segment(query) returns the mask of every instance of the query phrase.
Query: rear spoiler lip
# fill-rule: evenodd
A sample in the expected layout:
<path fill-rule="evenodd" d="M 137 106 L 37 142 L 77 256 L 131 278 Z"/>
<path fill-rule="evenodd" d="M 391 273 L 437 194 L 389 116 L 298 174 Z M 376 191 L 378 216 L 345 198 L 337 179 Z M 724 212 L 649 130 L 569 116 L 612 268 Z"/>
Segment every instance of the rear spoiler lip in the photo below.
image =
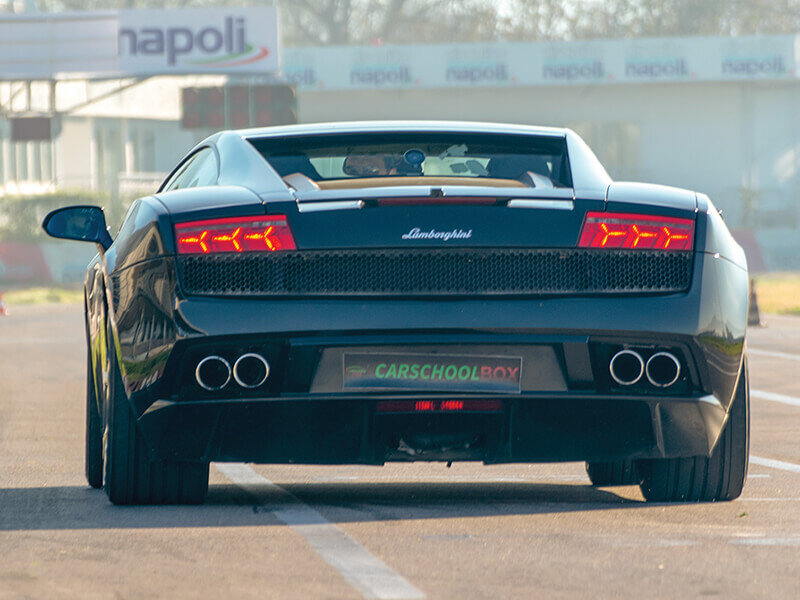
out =
<path fill-rule="evenodd" d="M 304 191 L 292 190 L 298 205 L 320 202 L 327 202 L 345 200 L 374 200 L 390 198 L 440 198 L 455 197 L 472 198 L 525 199 L 550 199 L 575 200 L 574 188 L 548 188 L 544 189 L 526 188 L 506 188 L 475 186 L 393 186 L 384 187 L 336 190 L 314 190 Z"/>

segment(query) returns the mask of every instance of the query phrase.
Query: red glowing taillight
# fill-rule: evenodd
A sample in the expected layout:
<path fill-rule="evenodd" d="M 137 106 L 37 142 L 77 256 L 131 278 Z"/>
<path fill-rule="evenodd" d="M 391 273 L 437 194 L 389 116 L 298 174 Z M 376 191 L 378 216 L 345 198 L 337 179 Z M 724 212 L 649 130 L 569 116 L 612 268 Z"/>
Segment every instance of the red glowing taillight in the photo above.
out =
<path fill-rule="evenodd" d="M 503 408 L 502 402 L 498 400 L 419 400 L 415 401 L 401 400 L 399 401 L 382 401 L 377 403 L 376 411 L 380 413 L 390 413 L 407 412 L 411 413 L 442 412 L 501 412 Z"/>
<path fill-rule="evenodd" d="M 622 213 L 589 212 L 586 216 L 579 243 L 579 247 L 594 248 L 681 251 L 693 250 L 695 221 L 691 219 Z"/>
<path fill-rule="evenodd" d="M 272 215 L 257 217 L 239 217 L 204 220 L 175 224 L 178 254 L 202 254 L 248 252 L 268 252 L 297 249 L 292 234 L 284 215 Z"/>

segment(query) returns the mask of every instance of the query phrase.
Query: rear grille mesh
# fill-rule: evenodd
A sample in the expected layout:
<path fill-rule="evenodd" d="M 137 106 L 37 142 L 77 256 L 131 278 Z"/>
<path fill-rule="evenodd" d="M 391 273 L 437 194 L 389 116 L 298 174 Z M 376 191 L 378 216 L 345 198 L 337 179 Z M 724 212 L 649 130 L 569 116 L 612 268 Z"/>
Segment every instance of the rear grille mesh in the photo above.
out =
<path fill-rule="evenodd" d="M 178 256 L 178 269 L 183 291 L 188 295 L 311 296 L 445 296 L 586 294 L 676 292 L 689 289 L 692 270 L 692 254 L 687 252 L 660 252 L 617 250 L 567 249 L 490 249 L 456 248 L 452 249 L 371 249 L 323 250 Z"/>

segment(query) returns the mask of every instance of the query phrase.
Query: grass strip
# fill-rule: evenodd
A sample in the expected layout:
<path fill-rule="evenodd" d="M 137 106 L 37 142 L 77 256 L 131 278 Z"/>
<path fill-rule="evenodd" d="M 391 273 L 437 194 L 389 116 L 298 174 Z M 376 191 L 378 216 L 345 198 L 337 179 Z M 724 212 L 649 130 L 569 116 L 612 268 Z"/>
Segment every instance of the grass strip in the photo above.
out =
<path fill-rule="evenodd" d="M 58 303 L 80 303 L 83 299 L 83 293 L 82 289 L 53 287 L 36 287 L 32 288 L 9 290 L 3 294 L 3 299 L 8 306 L 51 304 Z"/>
<path fill-rule="evenodd" d="M 793 315 L 800 315 L 800 272 L 777 272 L 760 275 L 755 278 L 757 299 L 760 312 Z"/>

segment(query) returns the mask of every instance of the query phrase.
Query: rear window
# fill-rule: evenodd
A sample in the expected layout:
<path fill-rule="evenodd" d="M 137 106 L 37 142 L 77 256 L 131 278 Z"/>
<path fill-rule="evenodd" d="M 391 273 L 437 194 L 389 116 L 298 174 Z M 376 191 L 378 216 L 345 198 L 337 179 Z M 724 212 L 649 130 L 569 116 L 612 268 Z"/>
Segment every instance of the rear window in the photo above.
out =
<path fill-rule="evenodd" d="M 324 135 L 249 139 L 251 143 L 282 177 L 299 174 L 317 182 L 354 179 L 383 178 L 398 178 L 397 184 L 402 185 L 401 178 L 463 178 L 473 180 L 494 179 L 526 181 L 526 177 L 545 178 L 555 187 L 572 187 L 565 139 L 524 135 L 461 134 L 452 133 L 403 133 Z"/>

